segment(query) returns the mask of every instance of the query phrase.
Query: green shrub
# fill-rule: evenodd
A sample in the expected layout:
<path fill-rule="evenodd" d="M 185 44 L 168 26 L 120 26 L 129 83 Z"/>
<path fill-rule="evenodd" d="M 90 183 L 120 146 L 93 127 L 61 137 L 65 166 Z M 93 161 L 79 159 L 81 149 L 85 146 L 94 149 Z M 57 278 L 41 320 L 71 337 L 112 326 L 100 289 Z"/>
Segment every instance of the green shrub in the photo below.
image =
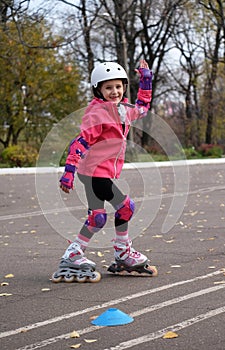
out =
<path fill-rule="evenodd" d="M 198 149 L 198 150 L 203 157 L 217 158 L 221 158 L 223 154 L 223 149 L 220 145 L 210 144 L 202 144 Z"/>
<path fill-rule="evenodd" d="M 24 145 L 12 145 L 14 146 L 10 146 L 3 150 L 2 154 L 1 155 L 2 160 L 7 163 L 12 167 L 24 167 L 35 166 L 38 154 L 38 153 L 36 149 L 30 146 Z"/>
<path fill-rule="evenodd" d="M 188 147 L 190 148 L 185 148 L 184 151 L 185 155 L 187 159 L 195 159 L 202 158 L 202 155 L 194 148 L 196 147 Z"/>
<path fill-rule="evenodd" d="M 59 163 L 60 166 L 64 166 L 66 162 L 66 159 L 68 155 L 68 149 L 67 149 L 64 151 Z"/>

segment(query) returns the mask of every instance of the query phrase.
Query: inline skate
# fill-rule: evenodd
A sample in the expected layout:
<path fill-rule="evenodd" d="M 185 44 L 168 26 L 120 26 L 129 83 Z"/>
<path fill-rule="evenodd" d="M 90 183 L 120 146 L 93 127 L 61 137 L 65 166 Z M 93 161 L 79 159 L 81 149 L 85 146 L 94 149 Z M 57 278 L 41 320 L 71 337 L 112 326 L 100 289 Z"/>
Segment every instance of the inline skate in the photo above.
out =
<path fill-rule="evenodd" d="M 148 265 L 148 259 L 146 256 L 132 248 L 132 242 L 130 241 L 127 243 L 115 242 L 114 248 L 115 252 L 114 254 L 115 258 L 115 262 L 114 262 L 109 266 L 108 271 L 119 275 L 125 275 L 144 276 L 154 277 L 158 275 L 157 267 Z"/>
<path fill-rule="evenodd" d="M 78 243 L 75 242 L 70 244 L 62 258 L 57 271 L 53 273 L 52 278 L 52 282 L 57 283 L 64 281 L 68 283 L 77 282 L 81 283 L 88 282 L 93 282 L 91 283 L 99 282 L 101 278 L 101 274 L 95 270 L 96 264 L 92 261 L 86 258 L 83 251 Z"/>

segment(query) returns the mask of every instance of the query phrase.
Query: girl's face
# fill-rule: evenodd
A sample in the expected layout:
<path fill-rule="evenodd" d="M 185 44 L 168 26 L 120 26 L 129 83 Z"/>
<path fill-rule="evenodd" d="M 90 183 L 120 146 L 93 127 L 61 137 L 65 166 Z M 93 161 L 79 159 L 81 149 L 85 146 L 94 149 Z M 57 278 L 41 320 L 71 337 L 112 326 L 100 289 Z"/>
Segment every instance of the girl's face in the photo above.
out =
<path fill-rule="evenodd" d="M 100 88 L 100 91 L 103 96 L 105 100 L 110 102 L 117 103 L 121 102 L 125 89 L 124 85 L 121 80 L 117 79 L 119 80 L 110 80 L 103 82 Z"/>

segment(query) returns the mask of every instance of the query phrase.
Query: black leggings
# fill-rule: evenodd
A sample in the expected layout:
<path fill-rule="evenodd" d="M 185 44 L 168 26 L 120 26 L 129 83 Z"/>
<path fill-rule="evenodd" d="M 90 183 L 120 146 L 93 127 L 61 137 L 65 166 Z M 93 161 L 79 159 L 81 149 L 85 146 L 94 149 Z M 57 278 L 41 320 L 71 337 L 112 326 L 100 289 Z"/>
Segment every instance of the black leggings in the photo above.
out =
<path fill-rule="evenodd" d="M 94 210 L 99 209 L 103 209 L 105 201 L 107 201 L 116 209 L 117 205 L 121 204 L 125 199 L 126 197 L 110 178 L 91 177 L 89 176 L 78 174 L 78 178 L 84 185 L 89 209 Z M 120 231 L 126 231 L 128 225 L 127 221 L 115 218 L 115 227 L 119 228 Z"/>

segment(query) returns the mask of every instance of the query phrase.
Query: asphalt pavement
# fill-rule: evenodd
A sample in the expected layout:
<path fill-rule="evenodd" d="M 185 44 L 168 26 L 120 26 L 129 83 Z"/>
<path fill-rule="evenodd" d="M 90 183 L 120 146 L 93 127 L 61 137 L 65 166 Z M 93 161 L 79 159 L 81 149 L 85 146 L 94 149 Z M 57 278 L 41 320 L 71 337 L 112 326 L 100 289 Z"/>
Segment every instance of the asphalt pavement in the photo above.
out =
<path fill-rule="evenodd" d="M 129 227 L 134 247 L 149 257 L 152 264 L 157 266 L 159 276 L 155 277 L 116 276 L 107 272 L 107 268 L 113 259 L 112 239 L 114 235 L 113 224 L 113 209 L 107 205 L 108 219 L 106 227 L 94 238 L 87 252 L 87 257 L 95 261 L 103 279 L 98 283 L 52 283 L 51 275 L 57 268 L 60 259 L 68 244 L 67 239 L 73 239 L 86 217 L 86 205 L 82 187 L 76 179 L 75 184 L 76 190 L 67 195 L 58 191 L 58 181 L 62 169 L 41 169 L 12 169 L 0 171 L 0 249 L 1 263 L 0 286 L 0 350 L 29 350 L 40 349 L 57 350 L 75 348 L 97 350 L 147 349 L 156 350 L 225 350 L 225 159 L 202 162 L 198 161 L 128 165 L 123 169 L 121 180 L 117 181 L 118 185 L 136 201 L 136 212 Z M 135 319 L 131 323 L 117 326 L 94 326 L 92 320 L 111 308 L 121 311 Z"/>

